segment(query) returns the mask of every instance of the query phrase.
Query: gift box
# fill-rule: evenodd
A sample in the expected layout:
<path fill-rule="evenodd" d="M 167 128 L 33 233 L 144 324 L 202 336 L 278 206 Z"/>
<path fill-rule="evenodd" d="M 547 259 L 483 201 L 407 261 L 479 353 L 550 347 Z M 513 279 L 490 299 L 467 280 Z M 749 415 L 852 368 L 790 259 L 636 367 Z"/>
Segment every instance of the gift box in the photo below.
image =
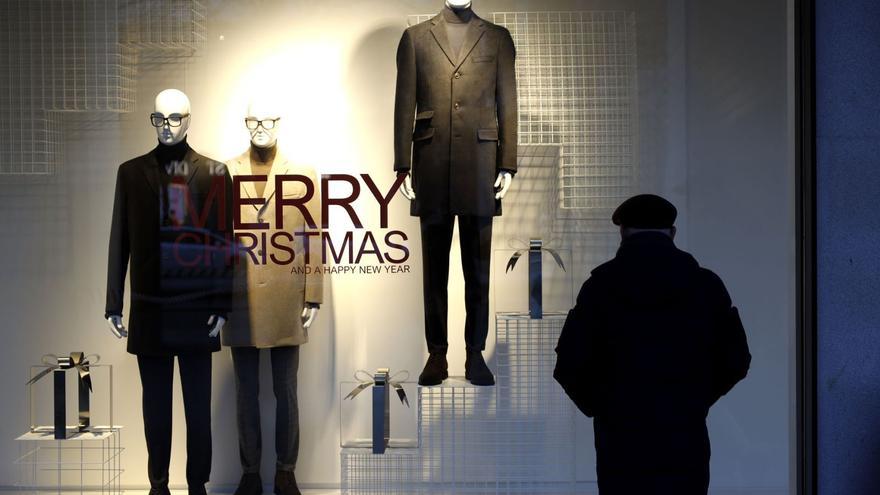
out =
<path fill-rule="evenodd" d="M 43 364 L 32 366 L 27 384 L 30 426 L 30 431 L 36 433 L 53 434 L 55 439 L 67 439 L 71 434 L 88 430 L 94 423 L 93 411 L 95 406 L 92 396 L 96 376 L 95 371 L 100 370 L 98 382 L 109 392 L 112 388 L 112 367 L 97 364 L 101 357 L 94 355 L 86 355 L 81 352 L 73 352 L 66 355 L 49 354 L 42 357 Z M 102 396 L 100 403 L 102 412 L 109 410 L 109 417 L 101 417 L 108 425 L 112 425 L 112 400 Z"/>
<path fill-rule="evenodd" d="M 550 255 L 558 269 L 564 274 L 566 270 L 562 257 L 557 250 L 546 246 L 541 238 L 531 238 L 527 246 L 517 250 L 507 259 L 505 273 L 512 272 L 522 257 L 526 256 L 528 261 L 527 278 L 527 290 L 528 312 L 532 319 L 541 319 L 546 309 L 544 302 L 544 286 L 545 279 L 562 279 L 564 283 L 570 278 L 566 276 L 561 277 L 552 271 L 549 275 L 543 262 L 544 255 Z M 567 303 L 570 299 L 570 296 L 565 298 Z M 565 292 L 569 293 L 567 285 Z"/>
<path fill-rule="evenodd" d="M 347 381 L 340 384 L 341 407 L 340 416 L 340 445 L 344 448 L 350 447 L 371 448 L 373 453 L 382 454 L 389 448 L 406 448 L 417 447 L 417 411 L 409 405 L 409 397 L 414 396 L 416 384 L 404 381 L 408 376 L 408 372 L 402 372 L 392 375 L 388 368 L 380 368 L 371 374 L 365 371 L 358 371 L 355 375 L 356 381 Z M 367 399 L 367 388 L 371 397 Z"/>

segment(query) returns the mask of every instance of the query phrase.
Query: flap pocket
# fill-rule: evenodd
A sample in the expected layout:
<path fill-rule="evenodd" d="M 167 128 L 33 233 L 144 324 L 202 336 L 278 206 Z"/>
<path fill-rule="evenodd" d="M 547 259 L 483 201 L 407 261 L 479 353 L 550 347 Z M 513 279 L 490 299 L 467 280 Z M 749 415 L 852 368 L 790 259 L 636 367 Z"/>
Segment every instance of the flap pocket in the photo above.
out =
<path fill-rule="evenodd" d="M 434 110 L 428 110 L 420 112 L 415 116 L 415 120 L 423 120 L 432 118 L 434 114 Z"/>
<path fill-rule="evenodd" d="M 426 128 L 417 130 L 413 135 L 412 141 L 416 142 L 419 141 L 426 140 L 434 136 L 435 129 L 432 127 L 428 127 Z"/>
<path fill-rule="evenodd" d="M 474 63 L 479 63 L 494 62 L 496 56 L 492 55 L 475 55 L 473 58 Z"/>
<path fill-rule="evenodd" d="M 498 141 L 498 129 L 488 128 L 484 128 L 482 129 L 478 129 L 477 132 L 478 139 L 481 141 Z"/>

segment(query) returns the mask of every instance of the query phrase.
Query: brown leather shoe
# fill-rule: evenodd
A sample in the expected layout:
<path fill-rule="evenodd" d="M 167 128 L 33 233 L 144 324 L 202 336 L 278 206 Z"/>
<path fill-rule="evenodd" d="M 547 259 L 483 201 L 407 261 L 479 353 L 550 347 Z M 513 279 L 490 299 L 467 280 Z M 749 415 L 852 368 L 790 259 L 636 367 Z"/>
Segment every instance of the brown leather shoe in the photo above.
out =
<path fill-rule="evenodd" d="M 261 478 L 259 473 L 244 473 L 242 476 L 238 486 L 233 495 L 262 495 L 263 489 Z"/>

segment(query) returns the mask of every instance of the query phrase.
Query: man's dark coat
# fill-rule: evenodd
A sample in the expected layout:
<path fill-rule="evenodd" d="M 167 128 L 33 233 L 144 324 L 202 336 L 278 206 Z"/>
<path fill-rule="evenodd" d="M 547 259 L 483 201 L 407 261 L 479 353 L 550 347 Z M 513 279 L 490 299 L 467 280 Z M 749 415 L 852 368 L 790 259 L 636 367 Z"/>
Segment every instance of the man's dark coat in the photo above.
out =
<path fill-rule="evenodd" d="M 594 418 L 598 481 L 601 495 L 646 493 L 686 495 L 708 492 L 710 447 L 705 420 L 710 406 L 746 376 L 751 359 L 742 323 L 719 276 L 700 266 L 691 255 L 676 248 L 671 239 L 662 233 L 638 233 L 624 240 L 615 258 L 596 268 L 582 287 L 575 307 L 570 311 L 557 347 L 558 359 L 554 376 L 583 413 Z"/>
<path fill-rule="evenodd" d="M 186 148 L 182 166 L 170 176 L 161 169 L 157 157 L 158 147 L 151 152 L 123 163 L 118 167 L 109 247 L 106 310 L 105 316 L 122 314 L 126 273 L 130 272 L 131 297 L 127 349 L 132 354 L 159 356 L 191 351 L 219 351 L 219 338 L 205 338 L 210 330 L 207 321 L 211 315 L 225 316 L 229 310 L 231 293 L 231 273 L 229 240 L 232 230 L 231 206 L 232 196 L 231 182 L 224 165 L 198 154 L 184 143 L 179 143 Z M 182 226 L 169 219 L 169 205 L 181 206 L 186 199 L 180 195 L 168 197 L 165 192 L 173 188 L 178 194 L 188 190 L 191 200 Z"/>
<path fill-rule="evenodd" d="M 411 172 L 416 198 L 411 204 L 411 214 L 416 216 L 443 215 L 491 216 L 500 214 L 500 201 L 495 200 L 494 183 L 499 170 L 516 171 L 517 140 L 517 112 L 514 45 L 508 30 L 475 16 L 471 19 L 460 52 L 454 54 L 447 37 L 444 16 L 438 16 L 406 29 L 399 44 L 397 55 L 397 80 L 394 119 L 394 171 Z"/>

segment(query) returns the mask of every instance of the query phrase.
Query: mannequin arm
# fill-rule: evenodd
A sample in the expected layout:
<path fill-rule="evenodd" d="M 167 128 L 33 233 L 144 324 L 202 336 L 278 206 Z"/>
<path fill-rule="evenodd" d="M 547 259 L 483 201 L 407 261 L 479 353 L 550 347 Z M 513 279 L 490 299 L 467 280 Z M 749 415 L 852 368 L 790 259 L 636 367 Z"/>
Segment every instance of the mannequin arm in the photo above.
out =
<path fill-rule="evenodd" d="M 495 199 L 503 199 L 507 192 L 512 182 L 513 176 L 509 171 L 500 171 L 494 184 L 495 190 L 496 190 Z"/>
<path fill-rule="evenodd" d="M 122 321 L 122 315 L 111 315 L 106 318 L 112 333 L 119 339 L 125 338 L 129 335 Z"/>
<path fill-rule="evenodd" d="M 217 315 L 211 315 L 207 321 L 207 325 L 212 327 L 209 333 L 209 337 L 213 338 L 217 336 L 221 330 L 226 321 L 225 317 Z"/>
<path fill-rule="evenodd" d="M 307 303 L 303 310 L 301 316 L 303 328 L 307 330 L 314 322 L 316 318 L 320 306 L 312 303 Z"/>

